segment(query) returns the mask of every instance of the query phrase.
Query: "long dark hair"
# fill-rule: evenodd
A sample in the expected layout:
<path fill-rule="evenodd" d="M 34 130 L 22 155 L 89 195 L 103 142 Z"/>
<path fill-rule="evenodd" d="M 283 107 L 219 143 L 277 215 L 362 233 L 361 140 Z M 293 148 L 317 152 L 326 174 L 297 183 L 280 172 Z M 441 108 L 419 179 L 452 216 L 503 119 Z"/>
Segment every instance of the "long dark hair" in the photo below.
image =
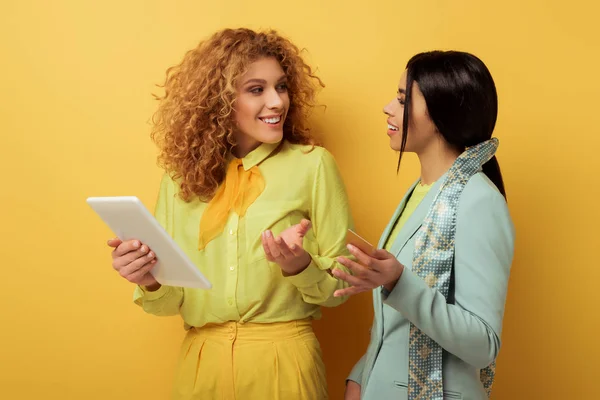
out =
<path fill-rule="evenodd" d="M 417 82 L 426 102 L 429 115 L 440 133 L 449 144 L 462 152 L 466 148 L 490 139 L 496 124 L 498 109 L 497 93 L 494 81 L 488 69 L 480 59 L 469 53 L 454 51 L 432 51 L 417 54 L 411 58 L 407 64 L 407 75 L 404 116 L 402 129 L 403 133 L 399 159 L 398 169 L 406 144 L 411 103 L 411 94 L 413 82 Z M 506 199 L 505 189 L 498 161 L 495 156 L 483 166 L 483 171 Z"/>

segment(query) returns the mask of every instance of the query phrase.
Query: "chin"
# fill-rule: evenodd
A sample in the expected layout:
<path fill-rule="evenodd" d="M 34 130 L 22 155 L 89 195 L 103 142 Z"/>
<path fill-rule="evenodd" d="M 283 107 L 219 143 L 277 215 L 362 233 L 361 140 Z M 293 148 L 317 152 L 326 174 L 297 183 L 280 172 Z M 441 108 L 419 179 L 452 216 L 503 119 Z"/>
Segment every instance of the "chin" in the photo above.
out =
<path fill-rule="evenodd" d="M 393 140 L 390 140 L 390 148 L 395 151 L 400 151 L 401 147 L 401 140 L 397 141 Z"/>
<path fill-rule="evenodd" d="M 271 133 L 266 135 L 262 135 L 260 141 L 264 143 L 270 144 L 274 144 L 280 142 L 283 138 L 283 132 L 278 132 L 280 133 Z"/>

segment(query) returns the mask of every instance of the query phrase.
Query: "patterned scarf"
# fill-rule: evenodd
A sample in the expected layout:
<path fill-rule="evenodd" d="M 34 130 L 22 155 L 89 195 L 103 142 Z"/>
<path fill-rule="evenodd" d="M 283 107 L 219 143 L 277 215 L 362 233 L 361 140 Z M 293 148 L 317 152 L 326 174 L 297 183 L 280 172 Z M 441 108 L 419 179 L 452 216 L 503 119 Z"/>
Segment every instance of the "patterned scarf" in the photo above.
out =
<path fill-rule="evenodd" d="M 432 288 L 436 289 L 447 298 L 454 261 L 454 252 L 457 210 L 461 194 L 469 179 L 481 169 L 483 164 L 493 157 L 499 144 L 497 139 L 492 139 L 469 148 L 458 157 L 448 172 L 442 184 L 416 237 L 412 270 Z M 443 400 L 442 349 L 439 345 L 411 323 L 410 328 L 409 366 L 409 400 Z M 480 378 L 489 397 L 494 378 L 495 362 L 480 371 Z"/>

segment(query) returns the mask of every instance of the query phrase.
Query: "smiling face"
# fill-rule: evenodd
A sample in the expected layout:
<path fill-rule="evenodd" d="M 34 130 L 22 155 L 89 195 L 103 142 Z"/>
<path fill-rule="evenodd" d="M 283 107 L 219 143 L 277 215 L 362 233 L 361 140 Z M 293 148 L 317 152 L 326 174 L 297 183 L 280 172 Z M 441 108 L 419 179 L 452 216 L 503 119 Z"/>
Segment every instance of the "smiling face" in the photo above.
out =
<path fill-rule="evenodd" d="M 438 137 L 437 128 L 429 116 L 426 102 L 417 82 L 413 81 L 409 105 L 406 104 L 406 87 L 407 75 L 405 71 L 401 78 L 398 86 L 397 97 L 385 106 L 383 110 L 388 117 L 387 121 L 388 125 L 387 133 L 390 138 L 390 146 L 393 150 L 400 151 L 401 147 L 403 134 L 402 129 L 404 118 L 404 110 L 408 105 L 409 117 L 406 144 L 404 151 L 408 152 L 421 153 Z"/>
<path fill-rule="evenodd" d="M 274 57 L 259 59 L 251 64 L 245 74 L 240 77 L 236 92 L 236 99 L 234 108 L 236 128 L 235 135 L 237 146 L 233 149 L 236 156 L 243 157 L 262 143 L 276 143 L 282 140 L 284 123 L 290 104 L 290 100 L 288 92 L 286 75 L 279 63 Z"/>

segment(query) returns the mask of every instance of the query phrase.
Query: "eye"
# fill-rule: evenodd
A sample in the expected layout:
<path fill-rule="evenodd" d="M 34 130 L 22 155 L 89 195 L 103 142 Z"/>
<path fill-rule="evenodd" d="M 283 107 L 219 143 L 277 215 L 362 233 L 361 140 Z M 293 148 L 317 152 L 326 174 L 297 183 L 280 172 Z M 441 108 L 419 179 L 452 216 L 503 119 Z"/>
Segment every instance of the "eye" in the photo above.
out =
<path fill-rule="evenodd" d="M 398 102 L 403 106 L 405 105 L 405 99 L 401 97 L 402 98 L 398 98 Z"/>
<path fill-rule="evenodd" d="M 248 90 L 250 93 L 257 94 L 261 94 L 263 92 L 263 88 L 259 86 L 257 87 L 252 87 Z"/>
<path fill-rule="evenodd" d="M 276 86 L 276 90 L 279 92 L 286 92 L 288 89 L 287 83 L 282 83 Z"/>

